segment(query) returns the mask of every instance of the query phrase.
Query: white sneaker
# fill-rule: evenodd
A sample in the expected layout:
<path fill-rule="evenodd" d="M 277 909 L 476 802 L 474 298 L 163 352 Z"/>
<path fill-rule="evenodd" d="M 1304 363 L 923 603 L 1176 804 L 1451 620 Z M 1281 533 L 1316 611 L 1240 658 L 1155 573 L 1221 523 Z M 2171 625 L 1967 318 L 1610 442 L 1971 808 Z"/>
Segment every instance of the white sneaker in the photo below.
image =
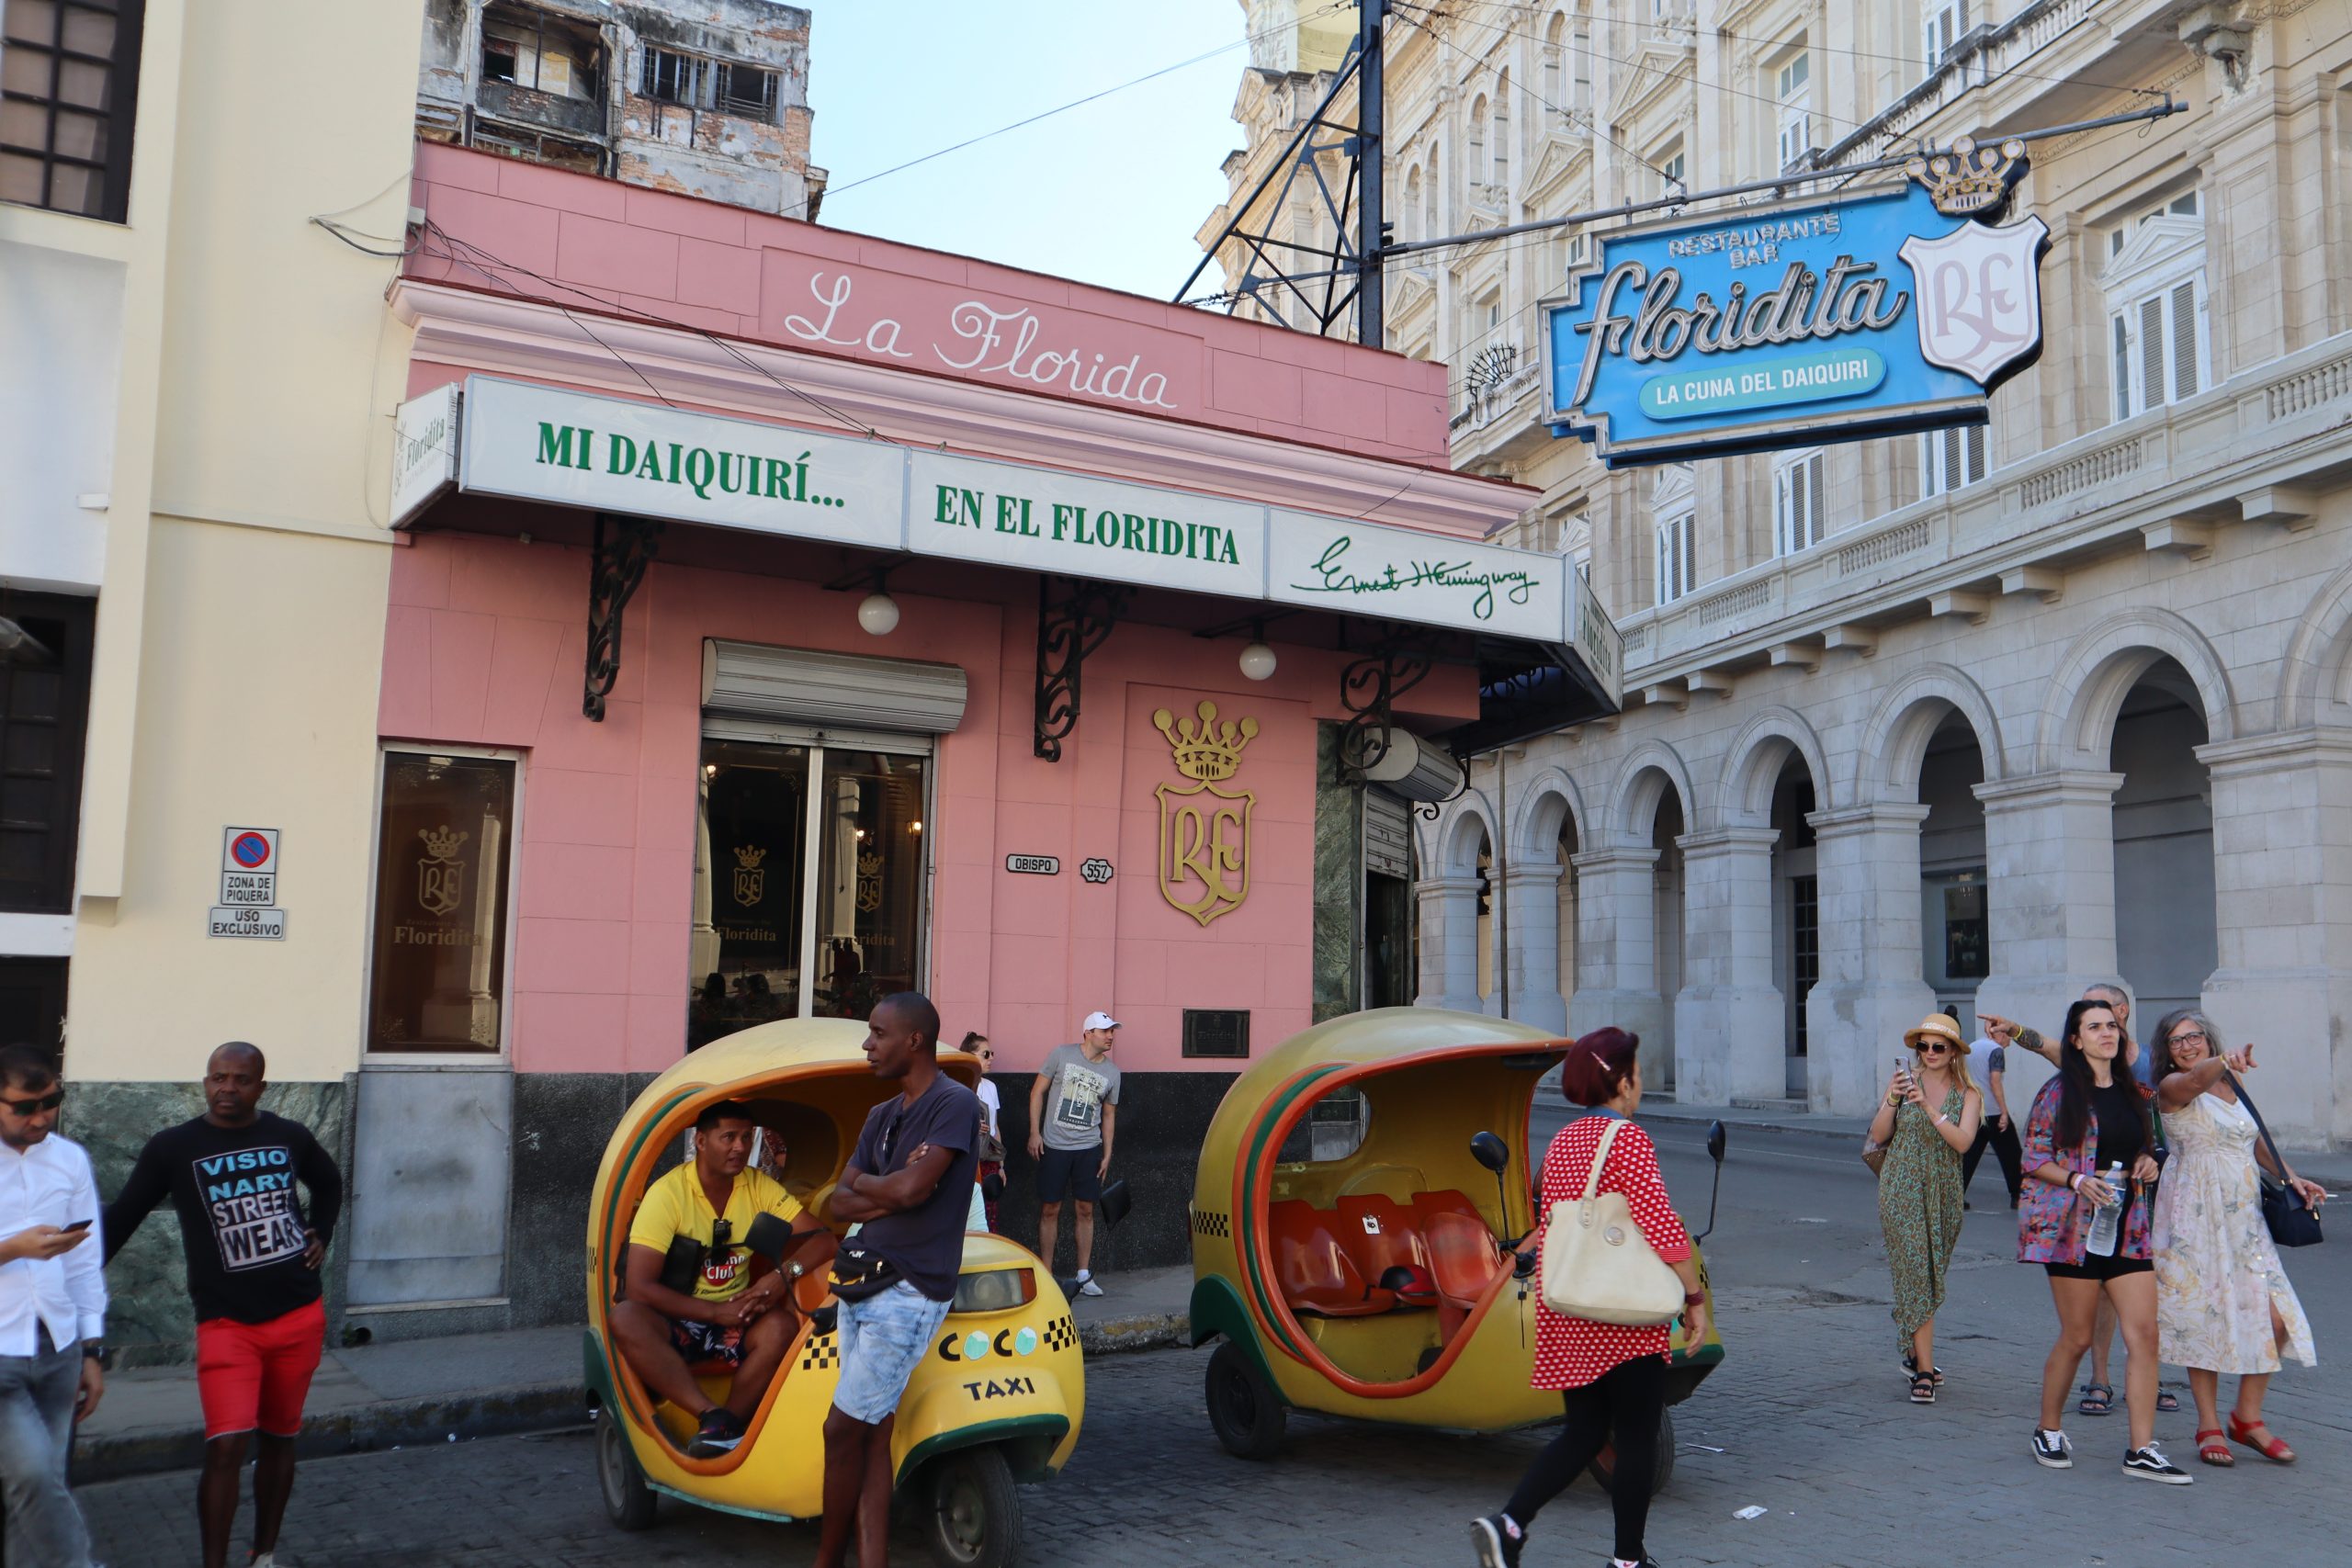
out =
<path fill-rule="evenodd" d="M 2033 1452 L 2037 1463 L 2048 1468 L 2064 1469 L 2072 1468 L 2071 1443 L 2062 1431 L 2045 1431 L 2037 1427 L 2033 1437 Z"/>
<path fill-rule="evenodd" d="M 2157 1444 L 2152 1440 L 2148 1445 L 2128 1451 L 2122 1462 L 2124 1475 L 2172 1485 L 2193 1484 L 2194 1478 L 2169 1461 L 2161 1452 Z"/>
<path fill-rule="evenodd" d="M 1077 1291 L 1080 1295 L 1091 1297 L 1102 1297 L 1105 1293 L 1102 1288 L 1090 1274 L 1081 1274 L 1077 1280 Z"/>

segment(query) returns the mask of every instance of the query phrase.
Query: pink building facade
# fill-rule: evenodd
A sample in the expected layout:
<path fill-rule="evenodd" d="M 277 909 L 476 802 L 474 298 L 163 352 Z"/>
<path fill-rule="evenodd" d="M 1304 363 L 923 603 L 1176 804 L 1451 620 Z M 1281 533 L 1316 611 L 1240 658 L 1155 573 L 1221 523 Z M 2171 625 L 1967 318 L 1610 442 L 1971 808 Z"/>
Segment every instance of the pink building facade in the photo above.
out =
<path fill-rule="evenodd" d="M 396 554 L 381 684 L 382 815 L 374 981 L 355 1137 L 359 1146 L 469 1102 L 505 1132 L 455 1163 L 508 1188 L 504 1236 L 477 1238 L 469 1273 L 354 1258 L 355 1303 L 452 1303 L 443 1325 L 558 1321 L 575 1314 L 577 1215 L 607 1129 L 635 1088 L 701 1041 L 779 1015 L 857 1015 L 888 989 L 927 991 L 952 1043 L 970 1029 L 995 1040 L 1011 1143 L 1024 1131 L 1028 1074 L 1097 1008 L 1121 1020 L 1121 1163 L 1140 1191 L 1182 1191 L 1208 1113 L 1246 1058 L 1329 1014 L 1413 996 L 1410 875 L 1379 826 L 1442 771 L 1442 740 L 1534 723 L 1523 693 L 1565 677 L 1575 609 L 1561 563 L 1478 543 L 1527 502 L 1525 491 L 1447 470 L 1444 368 L 958 257 L 429 144 L 413 198 L 428 221 L 390 298 L 414 334 L 395 472 Z M 1144 1205 L 1102 1263 L 1182 1257 L 1185 1218 Z M 1353 762 L 1415 752 L 1421 776 L 1368 789 Z M 1034 1224 L 1017 1168 L 1008 1230 Z"/>

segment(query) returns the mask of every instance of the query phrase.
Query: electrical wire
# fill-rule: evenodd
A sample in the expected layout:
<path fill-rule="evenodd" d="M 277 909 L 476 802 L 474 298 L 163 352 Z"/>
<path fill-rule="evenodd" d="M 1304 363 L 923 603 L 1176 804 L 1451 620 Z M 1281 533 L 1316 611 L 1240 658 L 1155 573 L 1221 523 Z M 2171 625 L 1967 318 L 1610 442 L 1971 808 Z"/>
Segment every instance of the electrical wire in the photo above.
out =
<path fill-rule="evenodd" d="M 1240 39 L 1057 107 L 1032 115 L 842 185 L 829 185 L 822 195 L 831 197 L 935 160 L 1124 92 L 1265 39 L 1288 31 L 1340 10 L 1352 9 L 1357 0 L 1333 0 L 1283 24 Z M 797 210 L 783 213 L 786 217 L 805 216 L 810 200 L 804 198 Z"/>

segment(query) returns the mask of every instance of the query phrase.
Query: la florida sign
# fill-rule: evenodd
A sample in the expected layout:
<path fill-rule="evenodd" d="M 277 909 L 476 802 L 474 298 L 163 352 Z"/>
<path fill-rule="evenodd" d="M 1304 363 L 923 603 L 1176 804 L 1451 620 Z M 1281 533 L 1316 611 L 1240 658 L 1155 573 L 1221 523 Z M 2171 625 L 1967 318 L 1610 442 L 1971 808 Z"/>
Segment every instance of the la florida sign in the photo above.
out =
<path fill-rule="evenodd" d="M 1572 278 L 1567 301 L 1549 309 L 1545 344 L 1553 434 L 1587 438 L 1611 467 L 1718 456 L 1986 422 L 1986 394 L 2039 356 L 2042 339 L 2039 275 L 2049 231 L 2038 217 L 1995 228 L 1982 220 L 1998 205 L 1973 193 L 1907 184 L 1899 189 L 1833 201 L 1758 208 L 1629 230 L 1604 240 L 1597 270 Z M 2013 172 L 1993 176 L 2003 191 Z"/>

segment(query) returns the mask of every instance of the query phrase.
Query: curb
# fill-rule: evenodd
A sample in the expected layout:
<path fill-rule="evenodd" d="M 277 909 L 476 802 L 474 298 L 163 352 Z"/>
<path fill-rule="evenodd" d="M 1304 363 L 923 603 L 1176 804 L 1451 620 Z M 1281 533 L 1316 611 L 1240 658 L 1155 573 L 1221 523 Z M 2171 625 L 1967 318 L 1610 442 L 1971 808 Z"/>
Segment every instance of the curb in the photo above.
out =
<path fill-rule="evenodd" d="M 378 1402 L 309 1416 L 297 1444 L 298 1458 L 306 1460 L 411 1445 L 513 1435 L 573 1427 L 588 1418 L 584 1385 L 575 1382 L 539 1385 L 473 1394 Z M 200 1427 L 79 1438 L 73 1452 L 73 1479 L 76 1485 L 197 1467 L 203 1463 L 204 1438 Z"/>
<path fill-rule="evenodd" d="M 1799 1121 L 1769 1121 L 1738 1119 L 1723 1115 L 1723 1108 L 1645 1106 L 1638 1112 L 1641 1119 L 1703 1126 L 1715 1120 L 1723 1120 L 1728 1131 L 1747 1129 L 1859 1144 L 1863 1129 L 1807 1124 Z"/>
<path fill-rule="evenodd" d="M 1190 1338 L 1189 1314 L 1183 1313 L 1141 1314 L 1080 1325 L 1080 1342 L 1084 1355 L 1093 1356 L 1188 1345 Z"/>

